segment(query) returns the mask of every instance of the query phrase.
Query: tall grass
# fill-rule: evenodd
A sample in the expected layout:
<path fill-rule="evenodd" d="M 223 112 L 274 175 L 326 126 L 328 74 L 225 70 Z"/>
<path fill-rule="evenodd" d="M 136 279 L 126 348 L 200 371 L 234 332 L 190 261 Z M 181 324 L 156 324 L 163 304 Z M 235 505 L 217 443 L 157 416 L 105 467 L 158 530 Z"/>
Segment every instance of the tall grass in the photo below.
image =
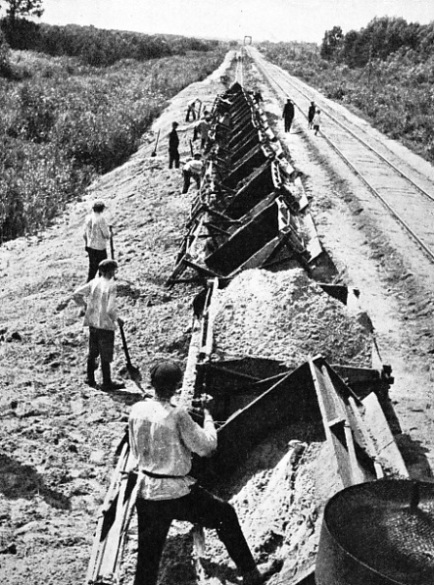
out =
<path fill-rule="evenodd" d="M 392 138 L 399 140 L 415 152 L 434 164 L 434 54 L 422 57 L 411 49 L 402 49 L 383 59 L 373 59 L 363 67 L 351 68 L 344 64 L 321 59 L 319 49 L 316 45 L 299 43 L 264 43 L 260 48 L 269 59 L 296 76 L 318 89 L 328 97 L 357 109 L 377 128 Z"/>
<path fill-rule="evenodd" d="M 215 69 L 223 58 L 223 50 L 211 52 L 191 52 L 186 55 L 169 57 L 140 63 L 134 60 L 122 60 L 107 68 L 95 68 L 66 57 L 48 58 L 36 53 L 16 52 L 12 54 L 11 63 L 15 81 L 0 81 L 0 243 L 24 234 L 36 233 L 63 210 L 66 202 L 80 194 L 96 174 L 107 172 L 123 162 L 137 149 L 141 136 L 164 107 L 166 100 L 191 83 L 203 78 Z"/>

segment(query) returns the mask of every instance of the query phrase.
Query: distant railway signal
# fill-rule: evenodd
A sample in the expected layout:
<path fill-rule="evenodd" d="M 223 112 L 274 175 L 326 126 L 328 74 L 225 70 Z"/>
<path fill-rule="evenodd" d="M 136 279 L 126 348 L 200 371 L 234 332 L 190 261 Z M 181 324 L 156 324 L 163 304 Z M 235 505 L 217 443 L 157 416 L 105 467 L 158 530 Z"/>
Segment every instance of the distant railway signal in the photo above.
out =
<path fill-rule="evenodd" d="M 248 44 L 251 45 L 252 43 L 252 36 L 245 36 L 244 39 L 244 45 Z"/>

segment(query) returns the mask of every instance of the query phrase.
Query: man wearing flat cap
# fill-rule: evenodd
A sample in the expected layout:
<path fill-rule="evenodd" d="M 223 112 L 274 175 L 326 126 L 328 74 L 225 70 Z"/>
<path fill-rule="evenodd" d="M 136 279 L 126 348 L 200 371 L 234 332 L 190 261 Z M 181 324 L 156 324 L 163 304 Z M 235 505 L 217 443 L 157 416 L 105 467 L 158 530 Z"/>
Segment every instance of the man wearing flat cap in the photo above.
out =
<path fill-rule="evenodd" d="M 110 239 L 110 231 L 104 216 L 105 205 L 102 200 L 97 200 L 93 202 L 92 212 L 86 217 L 83 235 L 85 242 L 85 249 L 88 254 L 89 260 L 89 266 L 87 282 L 93 280 L 97 273 L 99 264 L 102 260 L 107 259 L 107 250 L 106 252 L 107 243 Z"/>
<path fill-rule="evenodd" d="M 111 375 L 111 364 L 114 354 L 114 343 L 116 324 L 122 325 L 123 321 L 118 315 L 116 300 L 116 284 L 114 279 L 117 268 L 117 264 L 114 260 L 106 259 L 99 263 L 99 276 L 77 288 L 72 295 L 72 299 L 77 304 L 83 307 L 85 311 L 84 320 L 84 325 L 89 327 L 89 348 L 87 360 L 87 375 L 86 382 L 89 386 L 96 387 L 95 372 L 98 357 L 100 357 L 103 383 L 99 386 L 102 390 L 109 391 L 118 390 L 125 387 L 122 382 L 113 381 Z"/>
<path fill-rule="evenodd" d="M 155 585 L 158 580 L 158 569 L 164 545 L 172 520 L 177 519 L 215 529 L 241 573 L 244 585 L 257 585 L 263 582 L 263 576 L 257 568 L 238 521 L 237 515 L 232 505 L 213 495 L 197 484 L 195 479 L 189 475 L 191 468 L 191 457 L 193 452 L 201 456 L 209 456 L 217 447 L 217 435 L 212 417 L 205 402 L 203 428 L 193 421 L 185 407 L 176 404 L 173 398 L 182 378 L 182 373 L 178 365 L 171 361 L 163 361 L 151 369 L 151 383 L 155 390 L 155 398 L 138 402 L 131 409 L 129 420 L 129 436 L 131 451 L 138 470 L 139 491 L 136 506 L 138 517 L 138 555 L 134 585 Z"/>

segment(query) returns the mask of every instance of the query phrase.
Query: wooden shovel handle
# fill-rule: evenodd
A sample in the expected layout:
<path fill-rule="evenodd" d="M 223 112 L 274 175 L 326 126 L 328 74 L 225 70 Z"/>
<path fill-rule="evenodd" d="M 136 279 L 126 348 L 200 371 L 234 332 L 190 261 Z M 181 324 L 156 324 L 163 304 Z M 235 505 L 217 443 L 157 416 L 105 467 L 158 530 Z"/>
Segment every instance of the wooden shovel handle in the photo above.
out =
<path fill-rule="evenodd" d="M 127 362 L 127 365 L 130 367 L 132 365 L 127 344 L 123 326 L 122 322 L 118 322 L 119 328 L 121 336 L 123 348 Z"/>
<path fill-rule="evenodd" d="M 112 226 L 109 226 L 110 234 L 110 241 L 111 259 L 114 260 L 115 260 L 114 249 L 113 230 Z"/>

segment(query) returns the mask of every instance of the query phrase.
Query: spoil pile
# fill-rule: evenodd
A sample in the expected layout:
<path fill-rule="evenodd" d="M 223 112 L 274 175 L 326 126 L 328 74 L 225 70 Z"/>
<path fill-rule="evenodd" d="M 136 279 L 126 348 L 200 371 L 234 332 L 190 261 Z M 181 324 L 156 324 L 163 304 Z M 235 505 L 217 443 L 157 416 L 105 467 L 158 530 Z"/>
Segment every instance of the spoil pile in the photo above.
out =
<path fill-rule="evenodd" d="M 327 457 L 318 430 L 314 425 L 294 424 L 272 434 L 264 441 L 258 445 L 232 479 L 230 488 L 232 495 L 231 502 L 235 507 L 244 533 L 258 563 L 281 559 L 284 563 L 281 572 L 271 579 L 269 583 L 279 583 L 282 577 L 296 574 L 312 565 L 316 554 L 320 529 L 323 503 L 317 495 L 322 491 L 316 489 L 318 464 L 320 458 Z M 223 565 L 227 559 L 227 555 L 217 538 L 210 534 L 206 556 Z M 329 490 L 335 481 L 330 477 L 326 481 Z M 330 457 L 329 471 L 333 473 L 333 461 Z"/>
<path fill-rule="evenodd" d="M 297 367 L 311 355 L 323 354 L 330 363 L 371 366 L 371 338 L 356 318 L 348 314 L 344 305 L 328 295 L 299 268 L 274 274 L 258 268 L 244 272 L 235 278 L 226 289 L 219 292 L 211 310 L 215 316 L 214 325 L 214 359 L 219 360 L 238 358 L 246 356 L 266 357 L 281 361 L 289 368 Z"/>

